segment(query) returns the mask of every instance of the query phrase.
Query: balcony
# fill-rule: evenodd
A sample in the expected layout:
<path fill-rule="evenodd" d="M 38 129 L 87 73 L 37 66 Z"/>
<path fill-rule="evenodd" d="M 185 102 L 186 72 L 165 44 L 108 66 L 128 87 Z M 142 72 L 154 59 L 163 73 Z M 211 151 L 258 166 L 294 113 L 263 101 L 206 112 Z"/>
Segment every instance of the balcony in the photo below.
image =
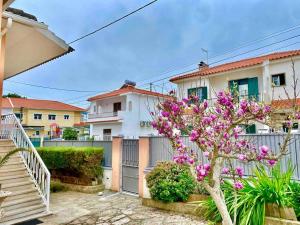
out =
<path fill-rule="evenodd" d="M 110 112 L 96 113 L 92 113 L 88 114 L 88 122 L 104 122 L 115 121 L 119 121 L 123 118 L 122 115 L 124 111 L 119 111 L 115 112 Z"/>

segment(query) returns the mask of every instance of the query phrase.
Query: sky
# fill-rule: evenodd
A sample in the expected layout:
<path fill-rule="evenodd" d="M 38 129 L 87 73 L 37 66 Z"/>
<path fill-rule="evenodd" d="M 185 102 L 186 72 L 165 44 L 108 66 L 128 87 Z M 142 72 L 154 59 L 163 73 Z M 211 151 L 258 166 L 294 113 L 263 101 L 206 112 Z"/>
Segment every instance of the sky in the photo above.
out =
<path fill-rule="evenodd" d="M 149 88 L 149 83 L 153 82 L 155 91 L 167 91 L 174 87 L 167 80 L 160 79 L 197 68 L 197 64 L 202 60 L 206 60 L 206 55 L 201 49 L 208 50 L 209 61 L 210 67 L 225 62 L 272 52 L 293 49 L 300 49 L 300 37 L 291 38 L 300 34 L 300 2 L 296 0 L 226 0 L 160 0 L 139 12 L 91 36 L 71 45 L 76 51 L 5 81 L 4 93 L 14 92 L 30 98 L 47 99 L 62 101 L 82 107 L 88 107 L 87 98 L 102 92 L 117 89 L 127 80 L 135 81 L 140 88 Z M 49 29 L 67 42 L 71 41 L 108 23 L 149 2 L 144 0 L 92 0 L 86 1 L 72 0 L 50 0 L 16 0 L 12 7 L 18 8 L 36 16 L 41 21 L 49 25 Z M 297 29 L 262 41 L 257 41 L 250 45 L 227 54 L 223 53 L 250 42 L 267 36 L 271 34 L 298 25 Z M 61 91 L 39 88 L 13 83 L 14 81 L 66 89 L 74 89 L 92 92 L 73 92 Z"/>

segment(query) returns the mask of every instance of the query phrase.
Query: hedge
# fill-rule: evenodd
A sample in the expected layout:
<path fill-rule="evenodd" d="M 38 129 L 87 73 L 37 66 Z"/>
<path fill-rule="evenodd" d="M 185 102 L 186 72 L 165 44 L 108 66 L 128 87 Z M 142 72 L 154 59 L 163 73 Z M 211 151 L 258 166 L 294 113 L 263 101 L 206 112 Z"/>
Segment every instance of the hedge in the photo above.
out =
<path fill-rule="evenodd" d="M 38 152 L 49 170 L 53 173 L 65 176 L 83 177 L 91 180 L 95 179 L 101 179 L 103 171 L 101 164 L 103 159 L 103 147 L 56 147 L 50 146 L 52 147 L 43 147 L 37 148 Z"/>

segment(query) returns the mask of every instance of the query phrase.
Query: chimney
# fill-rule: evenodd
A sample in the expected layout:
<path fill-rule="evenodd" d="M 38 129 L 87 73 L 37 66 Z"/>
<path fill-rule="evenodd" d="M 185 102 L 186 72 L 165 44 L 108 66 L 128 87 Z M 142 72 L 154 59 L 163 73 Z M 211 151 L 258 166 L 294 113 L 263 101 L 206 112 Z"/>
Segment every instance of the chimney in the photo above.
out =
<path fill-rule="evenodd" d="M 136 86 L 136 82 L 128 80 L 125 80 L 124 84 L 122 85 L 121 89 L 124 88 L 131 87 L 135 87 Z"/>
<path fill-rule="evenodd" d="M 204 69 L 209 68 L 209 65 L 202 61 L 198 64 L 199 68 L 200 71 Z"/>

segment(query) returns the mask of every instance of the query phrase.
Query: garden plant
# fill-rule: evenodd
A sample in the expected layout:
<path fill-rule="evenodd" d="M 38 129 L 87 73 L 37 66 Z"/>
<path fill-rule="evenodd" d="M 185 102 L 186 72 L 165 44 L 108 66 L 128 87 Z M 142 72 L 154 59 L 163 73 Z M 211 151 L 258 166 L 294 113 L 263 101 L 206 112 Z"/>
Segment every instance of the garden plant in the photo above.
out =
<path fill-rule="evenodd" d="M 237 192 L 244 188 L 243 178 L 244 174 L 243 168 L 236 165 L 236 161 L 244 163 L 263 164 L 271 167 L 275 165 L 283 155 L 287 154 L 289 144 L 291 140 L 291 129 L 294 122 L 300 118 L 300 114 L 297 111 L 296 101 L 297 95 L 297 80 L 294 71 L 293 78 L 293 96 L 286 92 L 287 97 L 292 102 L 291 112 L 286 122 L 288 132 L 282 143 L 279 143 L 278 149 L 271 149 L 267 146 L 263 145 L 258 148 L 249 140 L 240 137 L 245 132 L 241 125 L 250 125 L 256 122 L 267 125 L 271 125 L 270 119 L 272 112 L 271 106 L 261 102 L 257 102 L 255 96 L 250 98 L 242 98 L 236 94 L 235 90 L 226 90 L 216 93 L 216 100 L 211 102 L 204 100 L 201 101 L 198 96 L 190 96 L 181 100 L 174 99 L 170 99 L 160 103 L 156 112 L 152 112 L 154 119 L 152 123 L 153 127 L 157 129 L 160 134 L 166 136 L 170 141 L 175 152 L 174 161 L 179 164 L 189 165 L 194 177 L 200 182 L 210 195 L 214 201 L 222 219 L 223 225 L 230 225 L 237 224 Z M 230 213 L 226 203 L 224 193 L 221 186 L 225 178 L 233 180 L 233 190 L 234 202 L 233 213 Z M 199 149 L 192 149 L 185 145 L 181 135 L 182 133 L 187 134 L 192 142 L 196 144 Z M 199 160 L 199 154 L 206 156 L 206 162 Z"/>

